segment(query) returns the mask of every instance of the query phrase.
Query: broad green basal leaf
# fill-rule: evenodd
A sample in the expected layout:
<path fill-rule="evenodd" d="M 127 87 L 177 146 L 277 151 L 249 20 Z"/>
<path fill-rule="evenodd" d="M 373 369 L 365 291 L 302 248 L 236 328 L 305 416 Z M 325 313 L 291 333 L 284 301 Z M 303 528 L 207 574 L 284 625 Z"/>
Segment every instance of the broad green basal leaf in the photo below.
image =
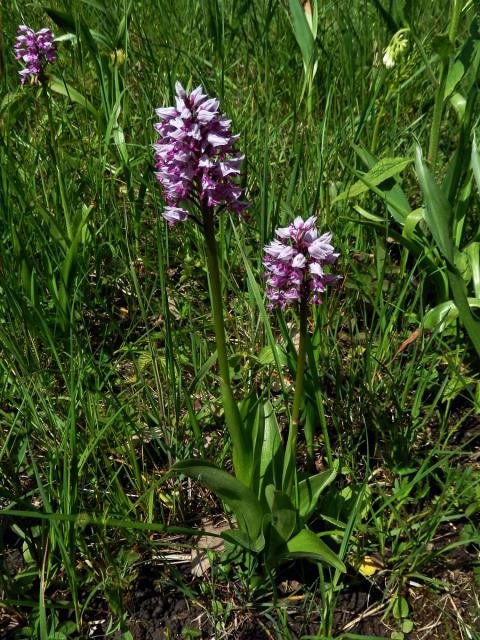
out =
<path fill-rule="evenodd" d="M 221 534 L 223 539 L 227 542 L 236 547 L 240 547 L 254 553 L 260 553 L 265 548 L 265 539 L 262 531 L 254 541 L 249 535 L 238 529 L 230 529 L 225 531 Z"/>
<path fill-rule="evenodd" d="M 261 493 L 263 488 L 271 483 L 276 486 L 280 486 L 282 476 L 283 462 L 283 450 L 279 426 L 271 403 L 268 401 L 264 403 L 263 411 L 264 418 L 263 441 L 261 449 L 260 464 L 259 489 Z"/>
<path fill-rule="evenodd" d="M 272 484 L 266 488 L 267 499 L 271 510 L 271 523 L 273 528 L 281 541 L 286 542 L 294 532 L 297 518 L 295 509 L 290 498 L 284 492 L 275 489 Z"/>
<path fill-rule="evenodd" d="M 337 474 L 337 467 L 335 466 L 334 468 L 301 481 L 298 487 L 299 499 L 299 503 L 298 507 L 300 516 L 305 520 L 309 518 L 315 508 L 319 498 L 324 489 L 334 480 Z"/>
<path fill-rule="evenodd" d="M 255 543 L 261 531 L 264 516 L 264 512 L 255 494 L 247 487 L 227 472 L 205 461 L 191 459 L 174 464 L 172 470 L 197 480 L 203 485 L 209 488 L 231 508 L 236 517 L 240 529 Z"/>
<path fill-rule="evenodd" d="M 457 320 L 459 313 L 458 309 L 453 300 L 449 300 L 436 306 L 428 311 L 425 315 L 423 321 L 423 328 L 431 331 L 436 330 L 440 332 L 444 331 L 446 327 L 450 325 Z M 468 305 L 472 308 L 480 308 L 480 298 L 468 298 Z"/>
<path fill-rule="evenodd" d="M 453 251 L 452 218 L 453 214 L 451 206 L 446 197 L 434 180 L 424 161 L 420 147 L 417 147 L 416 154 L 416 168 L 425 203 L 424 214 L 424 218 L 435 241 L 438 247 L 446 259 L 451 263 L 453 262 Z"/>
<path fill-rule="evenodd" d="M 318 536 L 308 529 L 304 529 L 287 543 L 288 557 L 301 557 L 317 561 L 324 562 L 332 566 L 342 572 L 346 572 L 346 568 L 344 564 L 340 559 Z"/>

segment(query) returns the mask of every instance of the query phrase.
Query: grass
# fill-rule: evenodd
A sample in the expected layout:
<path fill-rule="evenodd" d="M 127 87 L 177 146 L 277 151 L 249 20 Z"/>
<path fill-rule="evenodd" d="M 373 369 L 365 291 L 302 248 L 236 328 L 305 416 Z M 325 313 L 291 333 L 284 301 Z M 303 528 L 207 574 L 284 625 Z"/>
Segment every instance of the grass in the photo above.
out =
<path fill-rule="evenodd" d="M 388 208 L 386 193 L 398 179 L 413 210 L 426 200 L 413 164 L 355 198 L 335 199 L 366 172 L 365 155 L 414 158 L 416 145 L 428 150 L 437 87 L 434 80 L 472 34 L 476 43 L 477 2 L 465 2 L 453 51 L 441 60 L 438 36 L 449 31 L 449 2 L 421 3 L 404 18 L 397 3 L 361 0 L 319 3 L 318 63 L 309 110 L 303 94 L 302 58 L 289 20 L 288 3 L 277 1 L 69 2 L 52 0 L 47 11 L 40 3 L 2 5 L 3 44 L 0 115 L 0 501 L 0 630 L 14 637 L 83 638 L 100 612 L 106 621 L 99 637 L 129 632 L 131 594 L 146 565 L 156 556 L 155 574 L 171 597 L 197 603 L 217 637 L 233 637 L 253 617 L 276 638 L 294 638 L 312 631 L 298 619 L 318 621 L 318 637 L 472 638 L 480 613 L 473 592 L 479 576 L 478 357 L 461 317 L 443 330 L 423 331 L 423 317 L 440 302 L 437 275 L 447 269 L 424 221 L 414 228 L 421 251 L 406 242 L 406 232 Z M 264 313 L 261 251 L 277 226 L 297 215 L 318 214 L 322 227 L 331 229 L 341 254 L 342 286 L 315 312 L 305 386 L 305 428 L 315 444 L 300 443 L 299 459 L 325 467 L 328 448 L 342 471 L 319 508 L 350 569 L 343 577 L 321 566 L 309 568 L 297 587 L 300 599 L 277 595 L 275 577 L 258 586 L 252 573 L 236 575 L 215 561 L 206 580 L 196 580 L 172 563 L 195 544 L 188 534 L 221 512 L 219 504 L 201 488 L 165 476 L 172 463 L 203 452 L 216 464 L 230 465 L 217 378 L 203 239 L 191 224 L 168 229 L 161 217 L 162 195 L 153 174 L 154 108 L 171 103 L 176 78 L 218 96 L 233 122 L 246 158 L 245 184 L 252 206 L 246 223 L 224 214 L 219 233 L 233 383 L 239 398 L 254 389 L 273 402 L 282 425 L 286 420 L 284 398 L 292 399 L 295 317 Z M 16 28 L 21 22 L 38 29 L 48 23 L 62 39 L 48 96 L 37 86 L 20 87 L 12 49 Z M 470 59 L 455 92 L 472 97 L 471 118 L 462 122 L 448 99 L 443 110 L 434 178 L 440 184 L 455 148 L 468 159 L 478 120 L 474 59 Z M 367 586 L 375 592 L 385 630 L 357 632 L 338 617 L 349 593 Z M 461 248 L 474 243 L 470 271 L 478 261 L 478 195 L 468 165 L 458 190 Z M 380 66 L 382 51 L 407 18 L 411 30 L 406 54 L 390 72 Z M 365 556 L 375 559 L 372 576 L 360 575 Z M 474 272 L 465 286 L 478 298 Z"/>

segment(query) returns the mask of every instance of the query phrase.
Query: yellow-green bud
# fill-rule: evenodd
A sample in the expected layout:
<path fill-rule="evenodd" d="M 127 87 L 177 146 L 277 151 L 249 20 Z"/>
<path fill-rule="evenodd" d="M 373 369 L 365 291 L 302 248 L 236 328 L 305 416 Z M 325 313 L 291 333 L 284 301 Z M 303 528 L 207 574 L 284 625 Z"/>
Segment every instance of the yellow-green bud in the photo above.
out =
<path fill-rule="evenodd" d="M 125 53 L 123 49 L 116 49 L 110 53 L 110 58 L 112 65 L 119 67 L 124 64 L 125 60 Z"/>

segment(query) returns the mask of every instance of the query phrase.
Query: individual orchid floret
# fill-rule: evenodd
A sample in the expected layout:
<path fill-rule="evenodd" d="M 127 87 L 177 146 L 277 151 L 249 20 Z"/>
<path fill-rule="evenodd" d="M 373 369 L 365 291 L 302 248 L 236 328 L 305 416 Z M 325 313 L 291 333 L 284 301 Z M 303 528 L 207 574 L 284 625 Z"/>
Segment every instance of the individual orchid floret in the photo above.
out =
<path fill-rule="evenodd" d="M 242 201 L 243 191 L 234 180 L 240 175 L 240 165 L 243 158 L 235 148 L 235 144 L 239 136 L 231 133 L 231 121 L 219 112 L 219 101 L 204 94 L 201 85 L 188 94 L 181 85 L 177 81 L 175 107 L 157 108 L 156 113 L 161 121 L 153 126 L 161 136 L 154 146 L 156 163 L 156 176 L 163 188 L 163 193 L 167 206 L 163 213 L 164 218 L 171 224 L 182 222 L 187 219 L 192 206 L 202 209 L 207 208 L 224 207 L 240 213 L 247 205 Z"/>
<path fill-rule="evenodd" d="M 341 278 L 328 272 L 329 266 L 335 263 L 339 255 L 331 244 L 332 234 L 327 232 L 319 236 L 315 225 L 317 217 L 313 216 L 304 220 L 300 217 L 295 218 L 294 222 L 287 227 L 276 229 L 276 237 L 265 249 L 264 265 L 266 269 L 267 285 L 266 293 L 269 300 L 268 308 L 280 307 L 282 310 L 302 299 L 312 304 L 321 303 L 320 294 L 324 292 L 326 285 L 335 285 Z"/>
<path fill-rule="evenodd" d="M 19 73 L 21 79 L 21 83 L 25 84 L 30 76 L 35 79 L 41 78 L 47 64 L 55 61 L 57 57 L 53 34 L 50 29 L 44 28 L 37 32 L 25 25 L 20 25 L 17 31 L 16 42 L 14 46 L 16 60 L 23 62 L 26 66 Z"/>

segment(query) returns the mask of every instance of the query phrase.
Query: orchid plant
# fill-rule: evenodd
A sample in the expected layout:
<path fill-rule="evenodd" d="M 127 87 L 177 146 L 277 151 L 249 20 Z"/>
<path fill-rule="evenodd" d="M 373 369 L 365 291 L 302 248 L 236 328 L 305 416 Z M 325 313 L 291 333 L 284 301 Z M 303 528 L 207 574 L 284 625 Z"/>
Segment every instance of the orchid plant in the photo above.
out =
<path fill-rule="evenodd" d="M 276 238 L 265 249 L 268 306 L 286 312 L 289 307 L 297 311 L 300 324 L 300 339 L 297 357 L 295 391 L 287 441 L 285 445 L 271 403 L 248 399 L 237 404 L 230 379 L 216 234 L 216 221 L 219 213 L 228 210 L 241 214 L 247 206 L 237 182 L 243 158 L 235 147 L 239 136 L 231 134 L 231 121 L 219 112 L 219 101 L 204 94 L 201 86 L 189 93 L 177 82 L 175 106 L 156 110 L 161 121 L 154 126 L 160 137 L 154 147 L 156 158 L 156 177 L 162 186 L 166 206 L 162 214 L 171 226 L 190 220 L 199 227 L 204 237 L 210 282 L 210 292 L 222 397 L 226 423 L 232 443 L 233 475 L 203 459 L 191 459 L 175 463 L 171 473 L 180 473 L 197 480 L 221 498 L 235 516 L 237 526 L 221 534 L 236 556 L 247 558 L 261 556 L 269 569 L 289 557 L 301 556 L 329 564 L 339 571 L 346 570 L 342 561 L 307 525 L 322 492 L 335 478 L 336 468 L 302 479 L 296 467 L 296 453 L 308 333 L 308 315 L 311 304 L 321 304 L 321 295 L 328 285 L 334 285 L 340 278 L 328 271 L 338 257 L 331 243 L 331 233 L 319 234 L 314 216 L 304 220 L 299 216 L 288 227 L 277 229 Z"/>

